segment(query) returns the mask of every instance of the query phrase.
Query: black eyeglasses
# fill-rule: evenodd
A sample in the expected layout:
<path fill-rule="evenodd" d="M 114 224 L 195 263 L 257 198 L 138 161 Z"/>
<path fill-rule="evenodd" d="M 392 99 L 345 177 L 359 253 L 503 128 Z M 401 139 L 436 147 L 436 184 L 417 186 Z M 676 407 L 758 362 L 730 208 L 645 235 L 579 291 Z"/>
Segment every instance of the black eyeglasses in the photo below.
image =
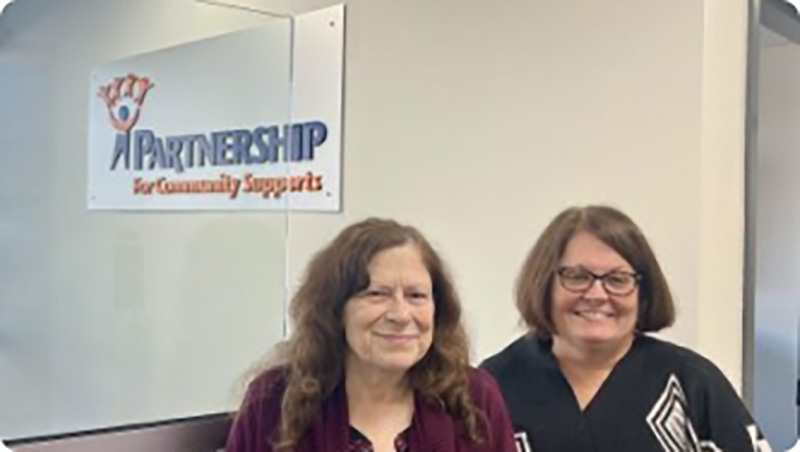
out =
<path fill-rule="evenodd" d="M 638 286 L 641 279 L 641 275 L 633 272 L 617 271 L 613 271 L 603 274 L 596 274 L 580 266 L 573 267 L 567 266 L 558 267 L 557 274 L 562 287 L 568 291 L 576 293 L 582 293 L 588 291 L 592 286 L 596 280 L 600 280 L 603 287 L 609 294 L 620 296 L 626 296 L 632 293 Z"/>

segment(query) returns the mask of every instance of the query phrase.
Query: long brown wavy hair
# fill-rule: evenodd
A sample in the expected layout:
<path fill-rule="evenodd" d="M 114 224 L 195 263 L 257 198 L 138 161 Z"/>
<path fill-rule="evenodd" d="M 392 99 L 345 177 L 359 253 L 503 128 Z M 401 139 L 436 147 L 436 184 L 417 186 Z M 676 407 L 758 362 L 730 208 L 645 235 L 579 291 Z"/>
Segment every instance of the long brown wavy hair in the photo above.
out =
<path fill-rule="evenodd" d="M 286 389 L 283 395 L 281 421 L 272 441 L 277 452 L 288 452 L 294 449 L 319 413 L 323 402 L 343 380 L 345 356 L 348 346 L 345 339 L 343 320 L 343 308 L 349 299 L 369 286 L 368 264 L 376 254 L 387 249 L 411 243 L 418 247 L 431 278 L 435 305 L 433 338 L 431 346 L 425 356 L 408 370 L 407 379 L 410 386 L 426 400 L 443 408 L 458 422 L 465 437 L 477 443 L 481 441 L 480 424 L 484 419 L 471 400 L 468 381 L 469 349 L 467 338 L 461 322 L 462 310 L 455 288 L 441 258 L 418 230 L 391 220 L 371 218 L 347 227 L 333 241 L 314 256 L 307 268 L 301 284 L 290 303 L 289 314 L 294 326 L 290 338 L 277 349 L 279 361 L 286 370 Z"/>

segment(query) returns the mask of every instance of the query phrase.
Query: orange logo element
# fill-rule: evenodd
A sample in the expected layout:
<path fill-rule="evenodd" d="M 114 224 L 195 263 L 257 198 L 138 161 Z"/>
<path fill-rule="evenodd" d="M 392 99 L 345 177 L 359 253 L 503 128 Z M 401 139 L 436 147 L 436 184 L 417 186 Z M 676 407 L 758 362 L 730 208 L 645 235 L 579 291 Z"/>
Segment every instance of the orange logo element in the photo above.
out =
<path fill-rule="evenodd" d="M 140 77 L 130 72 L 127 76 L 115 78 L 112 82 L 99 88 L 98 95 L 104 102 L 108 110 L 111 125 L 119 132 L 128 133 L 137 123 L 147 92 L 156 85 L 147 77 Z"/>

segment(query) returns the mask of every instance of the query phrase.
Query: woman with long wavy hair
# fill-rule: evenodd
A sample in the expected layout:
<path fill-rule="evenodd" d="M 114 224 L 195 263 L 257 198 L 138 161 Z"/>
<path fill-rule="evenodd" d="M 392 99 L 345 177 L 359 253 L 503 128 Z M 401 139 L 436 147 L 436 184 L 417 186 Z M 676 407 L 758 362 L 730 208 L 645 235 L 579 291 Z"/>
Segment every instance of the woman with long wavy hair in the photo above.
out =
<path fill-rule="evenodd" d="M 442 260 L 418 230 L 389 220 L 369 219 L 348 227 L 313 258 L 289 308 L 293 327 L 291 337 L 277 349 L 279 362 L 259 374 L 250 384 L 231 431 L 226 450 L 232 452 L 515 452 L 512 430 L 505 405 L 494 381 L 486 372 L 469 367 L 467 339 L 461 321 L 461 304 Z"/>

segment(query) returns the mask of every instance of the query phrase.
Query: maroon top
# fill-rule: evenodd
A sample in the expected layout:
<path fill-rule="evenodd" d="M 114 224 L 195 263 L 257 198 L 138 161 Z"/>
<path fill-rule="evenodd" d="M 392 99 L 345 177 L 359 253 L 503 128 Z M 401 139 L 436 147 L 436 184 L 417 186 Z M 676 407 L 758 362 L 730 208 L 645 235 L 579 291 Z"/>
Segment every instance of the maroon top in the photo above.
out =
<path fill-rule="evenodd" d="M 469 377 L 470 390 L 474 405 L 484 413 L 488 422 L 488 428 L 481 428 L 482 443 L 476 444 L 459 433 L 459 425 L 447 412 L 437 405 L 428 403 L 419 396 L 415 397 L 415 410 L 411 425 L 405 434 L 409 452 L 516 452 L 510 420 L 502 397 L 493 378 L 484 370 L 470 368 Z M 233 424 L 226 447 L 226 452 L 272 452 L 271 440 L 280 419 L 282 397 L 285 390 L 285 373 L 281 370 L 270 370 L 255 379 L 250 385 L 244 402 Z M 296 452 L 348 452 L 351 442 L 351 431 L 344 385 L 340 384 L 323 403 L 320 416 L 311 426 L 296 448 Z"/>

